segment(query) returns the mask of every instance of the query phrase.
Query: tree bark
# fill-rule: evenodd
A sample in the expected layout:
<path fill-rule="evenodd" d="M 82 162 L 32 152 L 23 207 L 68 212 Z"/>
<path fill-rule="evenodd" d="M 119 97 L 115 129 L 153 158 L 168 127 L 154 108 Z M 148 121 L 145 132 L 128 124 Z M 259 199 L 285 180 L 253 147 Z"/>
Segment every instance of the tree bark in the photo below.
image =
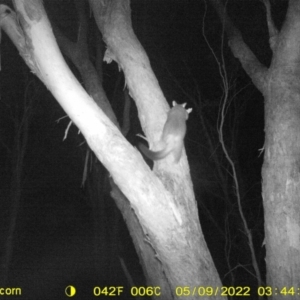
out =
<path fill-rule="evenodd" d="M 19 23 L 15 22 L 17 41 L 23 57 L 31 69 L 45 84 L 85 137 L 90 147 L 110 173 L 114 181 L 129 201 L 138 221 L 141 234 L 137 242 L 144 253 L 149 253 L 143 259 L 142 264 L 147 268 L 148 282 L 161 287 L 161 297 L 165 299 L 176 299 L 181 298 L 177 287 L 187 286 L 193 288 L 199 286 L 220 287 L 221 283 L 205 241 L 200 227 L 196 202 L 195 200 L 185 153 L 177 165 L 171 164 L 168 159 L 155 165 L 155 173 L 150 170 L 137 150 L 128 143 L 116 127 L 82 88 L 65 63 L 58 48 L 49 23 L 40 0 L 19 0 L 13 2 L 19 15 Z M 151 69 L 148 57 L 132 31 L 130 16 L 129 1 L 90 1 L 96 20 L 108 47 L 105 57 L 107 61 L 114 59 L 123 70 L 130 93 L 136 102 L 143 128 L 151 144 L 156 144 L 159 139 L 166 117 L 168 106 Z M 189 299 L 198 299 L 198 295 L 194 294 L 189 290 Z M 147 252 L 143 249 L 147 244 Z M 159 272 L 160 276 L 155 277 Z"/>
<path fill-rule="evenodd" d="M 293 0 L 289 1 L 289 6 L 284 24 L 280 31 L 274 28 L 274 23 L 271 19 L 270 6 L 267 0 L 263 0 L 266 6 L 270 39 L 270 47 L 273 52 L 272 64 L 268 69 L 262 65 L 244 42 L 239 31 L 232 23 L 220 1 L 211 0 L 224 25 L 229 41 L 229 45 L 233 54 L 241 63 L 244 69 L 265 98 L 265 143 L 264 147 L 265 153 L 262 173 L 263 183 L 263 200 L 265 219 L 265 241 L 266 251 L 267 285 L 271 287 L 298 287 L 300 280 L 300 263 L 299 259 L 300 253 L 300 220 L 299 216 L 300 206 L 299 196 L 300 192 L 300 162 L 299 158 L 300 140 L 300 121 L 299 80 L 300 68 L 299 64 L 300 56 L 299 50 L 300 44 L 300 2 Z M 287 297 L 279 294 L 275 299 Z"/>

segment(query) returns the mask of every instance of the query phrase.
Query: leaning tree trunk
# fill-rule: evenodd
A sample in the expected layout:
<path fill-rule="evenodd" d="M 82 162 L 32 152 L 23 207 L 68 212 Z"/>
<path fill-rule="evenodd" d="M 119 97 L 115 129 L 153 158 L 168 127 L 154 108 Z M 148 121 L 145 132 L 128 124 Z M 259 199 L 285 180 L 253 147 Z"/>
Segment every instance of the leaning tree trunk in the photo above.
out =
<path fill-rule="evenodd" d="M 137 240 L 135 244 L 140 255 L 149 284 L 161 287 L 161 297 L 165 299 L 177 299 L 184 295 L 188 295 L 190 299 L 198 299 L 198 291 L 203 297 L 203 290 L 180 290 L 180 287 L 220 287 L 221 283 L 206 244 L 200 227 L 196 202 L 193 191 L 185 151 L 178 164 L 173 164 L 167 159 L 156 165 L 153 173 L 149 168 L 138 151 L 128 143 L 119 130 L 103 112 L 85 91 L 70 71 L 60 53 L 40 0 L 19 0 L 13 2 L 21 17 L 16 18 L 10 11 L 10 18 L 2 18 L 6 22 L 12 22 L 12 26 L 3 26 L 15 43 L 24 59 L 33 72 L 41 79 L 85 137 L 91 149 L 110 173 L 114 181 L 129 201 L 136 220 Z M 158 142 L 169 109 L 150 66 L 147 55 L 135 36 L 131 26 L 129 1 L 123 0 L 89 1 L 108 48 L 105 57 L 105 61 L 115 60 L 124 72 L 129 91 L 136 103 L 142 125 L 151 145 Z"/>

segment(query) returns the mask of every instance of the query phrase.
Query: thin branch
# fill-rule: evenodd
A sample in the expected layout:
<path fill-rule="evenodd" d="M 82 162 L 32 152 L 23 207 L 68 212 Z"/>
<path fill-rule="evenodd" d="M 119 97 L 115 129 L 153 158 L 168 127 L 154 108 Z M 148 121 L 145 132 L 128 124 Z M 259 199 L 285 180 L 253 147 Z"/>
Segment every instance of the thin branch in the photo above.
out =
<path fill-rule="evenodd" d="M 233 161 L 228 152 L 227 148 L 225 144 L 224 139 L 223 129 L 228 108 L 229 108 L 230 104 L 229 94 L 230 88 L 226 69 L 224 55 L 224 30 L 226 30 L 226 33 L 230 35 L 229 37 L 230 39 L 234 38 L 235 40 L 238 36 L 238 40 L 242 41 L 239 31 L 234 27 L 226 13 L 226 8 L 227 0 L 224 8 L 219 2 L 217 5 L 215 0 L 212 0 L 217 11 L 223 24 L 221 46 L 221 61 L 220 61 L 206 38 L 205 34 L 204 23 L 203 26 L 203 34 L 208 45 L 211 50 L 214 57 L 219 68 L 220 75 L 222 79 L 224 95 L 223 98 L 223 102 L 221 106 L 219 116 L 220 116 L 218 128 L 219 136 L 219 140 L 226 158 L 229 163 L 231 167 L 232 172 L 232 176 L 236 193 L 236 196 L 239 213 L 243 223 L 244 228 L 248 241 L 251 254 L 252 264 L 255 271 L 256 276 L 258 283 L 259 287 L 262 283 L 261 276 L 256 257 L 252 238 L 252 234 L 249 228 L 242 206 L 240 189 L 239 182 L 235 165 Z"/>
<path fill-rule="evenodd" d="M 277 41 L 278 37 L 278 31 L 273 21 L 271 11 L 271 6 L 269 0 L 262 0 L 263 4 L 265 5 L 266 11 L 267 22 L 269 34 L 269 38 L 270 48 L 273 50 Z"/>

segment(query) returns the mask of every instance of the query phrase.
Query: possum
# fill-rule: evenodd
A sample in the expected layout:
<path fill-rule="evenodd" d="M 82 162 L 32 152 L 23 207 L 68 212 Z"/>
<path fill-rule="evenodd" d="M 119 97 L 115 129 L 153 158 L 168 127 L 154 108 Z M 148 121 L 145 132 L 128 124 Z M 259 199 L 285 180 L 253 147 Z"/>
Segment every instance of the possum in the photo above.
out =
<path fill-rule="evenodd" d="M 171 154 L 173 155 L 175 163 L 178 163 L 181 157 L 182 151 L 184 144 L 184 139 L 186 132 L 186 121 L 190 112 L 192 111 L 192 108 L 185 110 L 186 103 L 180 105 L 173 101 L 173 106 L 168 113 L 167 120 L 164 126 L 162 135 L 160 139 L 160 144 L 164 147 L 160 150 L 155 152 L 150 150 L 143 144 L 139 144 L 140 149 L 144 155 L 153 160 L 159 160 L 164 158 Z"/>

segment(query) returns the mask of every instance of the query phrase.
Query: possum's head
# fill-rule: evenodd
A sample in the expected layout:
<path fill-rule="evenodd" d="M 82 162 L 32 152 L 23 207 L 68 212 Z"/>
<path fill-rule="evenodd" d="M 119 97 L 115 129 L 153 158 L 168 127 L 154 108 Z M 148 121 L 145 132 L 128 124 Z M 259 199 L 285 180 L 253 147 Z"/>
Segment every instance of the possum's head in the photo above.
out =
<path fill-rule="evenodd" d="M 172 102 L 173 106 L 169 112 L 169 115 L 172 115 L 172 117 L 180 119 L 182 118 L 186 120 L 188 119 L 189 113 L 191 113 L 193 108 L 185 109 L 186 103 L 182 104 L 178 104 L 174 101 Z"/>

